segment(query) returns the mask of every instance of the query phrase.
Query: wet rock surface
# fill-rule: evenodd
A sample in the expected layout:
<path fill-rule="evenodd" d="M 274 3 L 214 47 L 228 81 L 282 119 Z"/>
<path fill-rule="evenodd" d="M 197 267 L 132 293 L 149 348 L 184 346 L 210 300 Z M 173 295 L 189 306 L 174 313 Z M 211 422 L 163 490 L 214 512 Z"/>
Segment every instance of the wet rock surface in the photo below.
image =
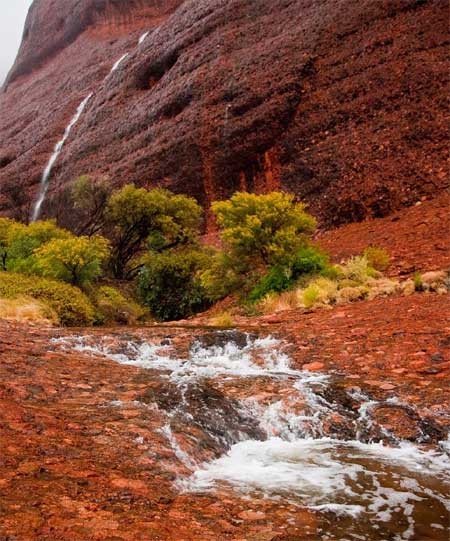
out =
<path fill-rule="evenodd" d="M 447 2 L 439 1 L 398 0 L 394 2 L 352 1 L 271 1 L 152 1 L 148 0 L 60 2 L 56 11 L 51 0 L 35 0 L 25 30 L 24 42 L 4 92 L 0 96 L 0 186 L 18 182 L 33 198 L 46 163 L 80 101 L 91 92 L 95 94 L 68 140 L 51 176 L 51 197 L 80 174 L 106 176 L 114 186 L 132 181 L 140 185 L 159 185 L 192 195 L 205 204 L 241 189 L 260 191 L 282 188 L 299 194 L 326 226 L 362 220 L 368 216 L 385 216 L 397 209 L 440 194 L 447 188 L 445 114 L 444 95 L 446 82 Z M 45 209 L 67 221 L 66 200 L 49 198 Z M 112 65 L 125 54 L 129 53 L 115 72 L 107 77 Z M 148 31 L 150 35 L 138 46 L 139 37 Z"/>
<path fill-rule="evenodd" d="M 0 534 L 18 539 L 78 540 L 95 539 L 193 540 L 224 539 L 321 539 L 321 531 L 338 533 L 350 527 L 349 518 L 336 518 L 336 511 L 299 507 L 286 498 L 283 502 L 239 493 L 219 484 L 216 491 L 181 493 L 176 482 L 190 473 L 191 461 L 212 461 L 234 443 L 234 438 L 224 440 L 223 421 L 264 447 L 268 442 L 260 427 L 273 430 L 272 416 L 283 420 L 286 408 L 294 421 L 281 425 L 290 430 L 320 431 L 342 441 L 343 448 L 357 436 L 362 441 L 397 440 L 423 441 L 426 449 L 432 449 L 450 427 L 448 336 L 448 300 L 438 295 L 414 295 L 407 298 L 385 299 L 338 308 L 333 311 L 285 318 L 282 329 L 259 322 L 259 327 L 230 333 L 228 347 L 224 334 L 196 328 L 103 329 L 75 331 L 36 328 L 0 322 L 0 426 L 0 484 L 2 491 L 0 511 Z M 320 359 L 330 379 L 326 386 L 318 379 L 297 388 L 293 377 L 259 373 L 263 346 L 255 338 L 270 332 L 286 339 L 286 350 L 294 360 L 293 369 Z M 208 369 L 201 361 L 204 349 L 215 352 L 218 363 L 224 346 L 257 374 L 239 379 L 232 375 L 236 365 L 226 365 L 223 377 L 194 379 L 188 355 L 196 338 L 201 371 Z M 120 362 L 138 359 L 144 344 L 153 344 L 163 360 L 156 371 Z M 412 539 L 444 540 L 446 532 L 417 525 Z M 84 346 L 106 348 L 116 362 L 94 351 L 73 349 L 84 334 Z M 250 330 L 251 364 L 241 354 L 246 330 Z M 309 417 L 312 391 L 315 405 L 325 408 L 318 416 Z M 439 365 L 440 373 L 423 375 L 423 371 Z M 297 443 L 286 440 L 286 453 Z M 443 513 L 439 504 L 435 503 L 433 513 Z M 237 405 L 248 404 L 244 414 Z M 409 527 L 399 519 L 402 532 Z M 429 520 L 442 520 L 433 514 Z M 264 425 L 253 425 L 255 418 Z M 271 431 L 270 437 L 283 436 Z"/>
<path fill-rule="evenodd" d="M 206 449 L 209 457 L 218 456 L 245 437 L 249 439 L 265 439 L 265 435 L 258 425 L 258 421 L 243 412 L 236 400 L 225 395 L 210 383 L 186 383 L 180 386 L 174 383 L 164 383 L 154 386 L 137 398 L 140 402 L 157 404 L 159 408 L 170 415 L 170 429 L 186 438 L 192 433 L 195 445 Z M 198 460 L 202 454 L 198 448 L 195 453 Z"/>

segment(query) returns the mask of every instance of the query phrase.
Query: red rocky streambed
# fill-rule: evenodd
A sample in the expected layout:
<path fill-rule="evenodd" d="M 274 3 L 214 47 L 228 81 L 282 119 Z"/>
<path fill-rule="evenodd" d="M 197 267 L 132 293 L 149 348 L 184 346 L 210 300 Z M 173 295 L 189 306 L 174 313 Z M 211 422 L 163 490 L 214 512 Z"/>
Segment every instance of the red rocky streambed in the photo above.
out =
<path fill-rule="evenodd" d="M 19 328 L 11 325 L 3 337 L 2 370 L 2 416 L 0 478 L 0 533 L 4 539 L 174 539 L 340 540 L 446 540 L 448 535 L 450 475 L 449 445 L 446 425 L 392 392 L 382 399 L 335 370 L 327 374 L 297 369 L 292 359 L 292 344 L 263 332 L 169 329 L 99 332 L 29 331 L 23 350 L 12 345 Z M 408 424 L 409 438 L 396 429 L 397 423 Z"/>

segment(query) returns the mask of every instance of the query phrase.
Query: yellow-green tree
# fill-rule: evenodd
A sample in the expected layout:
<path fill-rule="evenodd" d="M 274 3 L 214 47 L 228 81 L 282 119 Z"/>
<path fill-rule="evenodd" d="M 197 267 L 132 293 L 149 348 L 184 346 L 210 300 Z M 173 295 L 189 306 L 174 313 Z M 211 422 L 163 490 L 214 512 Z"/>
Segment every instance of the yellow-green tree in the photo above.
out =
<path fill-rule="evenodd" d="M 111 194 L 111 186 L 105 178 L 93 178 L 87 175 L 82 175 L 76 179 L 70 187 L 70 198 L 73 204 L 74 213 L 70 220 L 65 220 L 72 226 L 71 228 L 79 235 L 83 235 L 92 236 L 99 233 L 105 224 L 105 212 L 108 200 Z"/>
<path fill-rule="evenodd" d="M 298 249 L 305 244 L 308 235 L 314 231 L 316 224 L 315 219 L 305 211 L 305 204 L 295 201 L 293 195 L 279 192 L 274 192 L 263 195 L 257 195 L 239 191 L 228 200 L 213 203 L 212 209 L 216 216 L 217 222 L 222 231 L 222 239 L 231 252 L 236 258 L 246 260 L 249 264 L 266 266 L 273 265 L 289 265 Z"/>
<path fill-rule="evenodd" d="M 189 243 L 197 237 L 202 215 L 202 209 L 194 199 L 183 195 L 175 195 L 166 189 L 158 189 L 148 190 L 130 185 L 125 186 L 110 197 L 106 213 L 107 219 L 110 226 L 112 246 L 112 254 L 111 263 L 113 274 L 118 278 L 133 277 L 141 267 L 141 262 L 139 258 L 148 249 L 159 252 Z"/>
<path fill-rule="evenodd" d="M 8 229 L 7 240 L 7 259 L 6 264 L 7 270 L 17 272 L 28 274 L 32 274 L 36 272 L 36 261 L 34 253 L 37 249 L 53 239 L 68 239 L 74 236 L 69 231 L 59 228 L 54 220 L 48 220 L 44 221 L 39 221 L 26 225 L 15 221 Z"/>
<path fill-rule="evenodd" d="M 95 236 L 91 237 L 76 237 L 64 239 L 58 239 L 52 240 L 39 248 L 35 252 L 38 267 L 43 276 L 50 277 L 65 281 L 76 286 L 85 286 L 90 284 L 100 276 L 102 271 L 102 266 L 106 263 L 110 256 L 110 245 L 108 240 L 100 236 Z"/>

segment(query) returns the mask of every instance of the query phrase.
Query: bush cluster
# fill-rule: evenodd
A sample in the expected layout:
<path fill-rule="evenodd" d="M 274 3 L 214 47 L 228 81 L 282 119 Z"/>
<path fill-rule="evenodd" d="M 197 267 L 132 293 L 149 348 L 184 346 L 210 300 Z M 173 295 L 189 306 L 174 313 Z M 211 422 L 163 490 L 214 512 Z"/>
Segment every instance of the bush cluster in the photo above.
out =
<path fill-rule="evenodd" d="M 65 325 L 135 323 L 150 315 L 162 321 L 184 319 L 230 295 L 239 298 L 249 312 L 301 305 L 306 308 L 369 296 L 368 282 L 377 278 L 389 266 L 389 257 L 383 249 L 371 245 L 361 257 L 352 258 L 343 265 L 331 265 L 327 254 L 314 245 L 311 239 L 317 224 L 303 204 L 287 193 L 277 192 L 261 195 L 238 192 L 228 200 L 212 203 L 212 210 L 221 235 L 221 249 L 200 244 L 203 211 L 195 199 L 160 188 L 148 189 L 130 184 L 111 192 L 106 181 L 83 176 L 75 181 L 67 194 L 73 205 L 73 215 L 69 221 L 73 232 L 59 227 L 55 221 L 40 221 L 27 225 L 5 218 L 0 219 L 0 297 L 11 298 L 26 297 L 42 303 Z M 232 317 L 225 313 L 222 319 L 225 327 Z M 416 278 L 416 290 L 421 286 Z M 391 286 L 385 282 L 386 292 Z"/>
<path fill-rule="evenodd" d="M 0 298 L 15 299 L 25 296 L 40 301 L 50 308 L 57 316 L 59 321 L 62 325 L 77 326 L 92 325 L 95 320 L 95 309 L 89 299 L 82 291 L 75 287 L 59 281 L 33 276 L 28 276 L 18 273 L 0 272 Z"/>

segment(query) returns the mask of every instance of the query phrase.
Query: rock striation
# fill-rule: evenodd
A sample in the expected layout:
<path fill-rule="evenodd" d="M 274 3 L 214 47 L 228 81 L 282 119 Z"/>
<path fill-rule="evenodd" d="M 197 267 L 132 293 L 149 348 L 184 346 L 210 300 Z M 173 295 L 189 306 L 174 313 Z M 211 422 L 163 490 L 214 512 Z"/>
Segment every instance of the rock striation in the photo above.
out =
<path fill-rule="evenodd" d="M 21 49 L 0 95 L 0 165 L 1 209 L 6 213 L 11 186 L 18 186 L 32 201 L 36 196 L 43 168 L 80 102 L 92 91 L 94 96 L 70 136 L 52 172 L 49 194 L 44 206 L 46 215 L 63 216 L 66 210 L 62 189 L 81 173 L 108 178 L 114 187 L 130 181 L 143 186 L 160 186 L 192 195 L 205 205 L 243 189 L 261 192 L 283 187 L 304 199 L 325 227 L 387 215 L 424 197 L 433 198 L 447 188 L 445 112 L 447 16 L 448 6 L 445 0 L 394 0 L 389 2 L 368 0 L 184 0 L 57 0 L 34 0 L 27 19 Z M 112 74 L 111 66 L 127 52 L 127 56 Z M 144 32 L 149 32 L 144 42 L 137 44 Z"/>

